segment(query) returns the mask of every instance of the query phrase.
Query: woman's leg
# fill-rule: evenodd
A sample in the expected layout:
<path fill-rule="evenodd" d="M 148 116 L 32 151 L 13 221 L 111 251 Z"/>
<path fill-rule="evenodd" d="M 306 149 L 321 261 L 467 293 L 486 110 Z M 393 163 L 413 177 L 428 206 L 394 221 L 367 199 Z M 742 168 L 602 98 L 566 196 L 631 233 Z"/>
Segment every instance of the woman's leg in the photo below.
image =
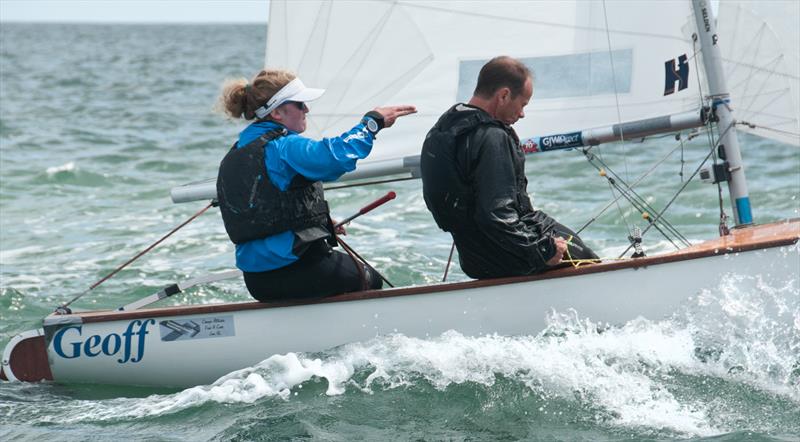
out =
<path fill-rule="evenodd" d="M 267 272 L 255 273 L 245 273 L 245 282 L 252 296 L 258 300 L 265 301 L 292 299 L 304 299 L 322 297 L 343 293 L 362 290 L 364 286 L 361 272 L 349 255 L 320 246 L 311 248 L 296 262 L 286 267 Z M 364 275 L 367 281 L 366 289 L 378 289 L 382 287 L 382 281 L 379 275 L 371 269 L 364 269 Z"/>

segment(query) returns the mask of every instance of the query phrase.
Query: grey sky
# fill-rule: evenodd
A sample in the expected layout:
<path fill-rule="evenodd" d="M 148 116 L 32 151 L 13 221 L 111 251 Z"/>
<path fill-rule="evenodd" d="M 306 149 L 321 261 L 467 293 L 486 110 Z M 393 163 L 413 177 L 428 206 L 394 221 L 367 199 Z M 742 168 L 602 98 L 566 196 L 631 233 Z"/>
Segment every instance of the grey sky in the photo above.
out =
<path fill-rule="evenodd" d="M 226 23 L 266 23 L 268 16 L 269 0 L 0 0 L 0 22 L 106 22 L 129 23 L 201 23 L 205 22 Z M 719 0 L 711 0 L 712 10 L 717 11 Z"/>
<path fill-rule="evenodd" d="M 266 23 L 268 17 L 269 1 L 265 0 L 0 0 L 0 22 L 74 22 L 97 23 L 101 22 L 132 23 L 201 23 L 205 22 L 226 23 Z"/>

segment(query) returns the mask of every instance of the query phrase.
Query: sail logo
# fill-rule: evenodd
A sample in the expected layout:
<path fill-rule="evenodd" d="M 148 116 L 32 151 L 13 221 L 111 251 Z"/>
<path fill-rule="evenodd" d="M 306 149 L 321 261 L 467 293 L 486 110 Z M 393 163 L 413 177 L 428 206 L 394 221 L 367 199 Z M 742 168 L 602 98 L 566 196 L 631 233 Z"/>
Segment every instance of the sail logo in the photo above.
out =
<path fill-rule="evenodd" d="M 538 146 L 536 142 L 532 139 L 529 139 L 525 140 L 520 144 L 522 151 L 526 154 L 534 153 L 539 152 Z"/>
<path fill-rule="evenodd" d="M 139 362 L 144 358 L 145 342 L 145 336 L 149 333 L 147 326 L 155 324 L 155 320 L 148 319 L 143 321 L 137 320 L 131 321 L 122 333 L 111 333 L 104 335 L 92 335 L 83 339 L 82 332 L 82 325 L 73 325 L 62 328 L 55 333 L 53 340 L 53 350 L 59 356 L 66 359 L 75 359 L 83 356 L 91 358 L 102 355 L 109 356 L 115 356 L 122 353 L 116 361 L 121 364 L 129 362 L 134 363 Z"/>
<path fill-rule="evenodd" d="M 665 79 L 664 96 L 669 95 L 675 92 L 676 82 L 678 83 L 678 91 L 688 88 L 689 66 L 687 60 L 687 55 L 685 54 L 678 57 L 676 67 L 676 59 L 669 60 L 665 62 Z"/>
<path fill-rule="evenodd" d="M 543 150 L 551 150 L 578 147 L 582 146 L 583 144 L 581 132 L 573 132 L 575 133 L 561 134 L 543 137 L 539 140 Z"/>

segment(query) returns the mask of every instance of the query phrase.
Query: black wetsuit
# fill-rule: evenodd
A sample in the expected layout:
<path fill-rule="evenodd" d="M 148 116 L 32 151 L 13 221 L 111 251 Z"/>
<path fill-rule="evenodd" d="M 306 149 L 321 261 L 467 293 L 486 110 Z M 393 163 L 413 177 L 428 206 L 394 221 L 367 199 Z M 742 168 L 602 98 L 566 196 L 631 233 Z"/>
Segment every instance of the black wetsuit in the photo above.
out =
<path fill-rule="evenodd" d="M 572 235 L 570 254 L 573 259 L 596 259 L 597 257 L 571 230 L 560 224 L 543 212 L 534 209 L 526 192 L 525 157 L 519 145 L 519 139 L 511 127 L 493 119 L 481 109 L 460 103 L 447 111 L 430 131 L 423 146 L 421 164 L 425 201 L 441 228 L 451 233 L 458 251 L 461 268 L 471 278 L 490 278 L 533 274 L 548 269 L 546 262 L 556 254 L 552 235 L 568 238 Z"/>

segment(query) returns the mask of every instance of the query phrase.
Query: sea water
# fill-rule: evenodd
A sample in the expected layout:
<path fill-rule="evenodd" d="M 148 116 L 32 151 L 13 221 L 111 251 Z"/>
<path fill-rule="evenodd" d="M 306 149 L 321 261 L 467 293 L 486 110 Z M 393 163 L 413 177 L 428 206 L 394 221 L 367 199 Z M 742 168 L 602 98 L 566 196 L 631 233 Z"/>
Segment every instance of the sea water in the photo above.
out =
<path fill-rule="evenodd" d="M 733 271 L 700 293 L 685 293 L 685 301 L 668 319 L 637 319 L 609 328 L 576 311 L 531 312 L 532 319 L 546 315 L 548 328 L 538 335 L 466 337 L 454 331 L 426 339 L 390 334 L 313 353 L 265 354 L 261 363 L 229 374 L 212 383 L 182 390 L 79 385 L 0 383 L 0 440 L 281 440 L 286 439 L 347 440 L 797 440 L 800 436 L 800 297 L 797 278 L 777 281 L 767 275 L 745 276 Z M 263 26 L 181 26 L 5 24 L 0 28 L 0 348 L 18 332 L 39 327 L 42 318 L 205 206 L 205 201 L 175 205 L 168 199 L 170 187 L 214 176 L 218 163 L 242 127 L 212 110 L 224 78 L 253 75 L 263 65 L 266 30 Z M 450 238 L 436 228 L 423 203 L 418 180 L 327 192 L 334 216 L 342 218 L 392 189 L 399 198 L 350 224 L 348 242 L 398 286 L 441 281 L 450 248 Z M 209 212 L 74 304 L 83 309 L 114 308 L 153 293 L 169 283 L 233 268 L 233 251 L 217 214 Z M 533 203 L 569 226 L 580 228 L 614 197 L 607 184 L 576 150 L 529 156 L 527 168 Z M 664 207 L 709 151 L 705 134 L 682 145 L 671 136 L 602 147 L 601 156 L 624 180 L 633 181 L 664 157 L 665 162 L 638 185 L 637 192 L 656 208 Z M 800 149 L 751 136 L 741 137 L 756 221 L 763 222 L 800 216 Z M 691 242 L 716 237 L 720 198 L 716 186 L 691 182 L 664 216 Z M 625 249 L 631 226 L 646 227 L 638 213 L 623 202 L 604 212 L 581 235 L 603 257 L 615 257 Z M 248 301 L 243 282 L 231 279 L 192 289 L 169 300 L 164 305 Z M 669 252 L 672 243 L 653 230 L 644 236 L 647 253 Z M 783 258 L 797 263 L 798 247 L 788 247 Z M 467 279 L 456 265 L 450 268 L 450 281 Z M 445 109 L 419 109 L 436 115 Z M 724 209 L 731 213 L 723 189 Z"/>

